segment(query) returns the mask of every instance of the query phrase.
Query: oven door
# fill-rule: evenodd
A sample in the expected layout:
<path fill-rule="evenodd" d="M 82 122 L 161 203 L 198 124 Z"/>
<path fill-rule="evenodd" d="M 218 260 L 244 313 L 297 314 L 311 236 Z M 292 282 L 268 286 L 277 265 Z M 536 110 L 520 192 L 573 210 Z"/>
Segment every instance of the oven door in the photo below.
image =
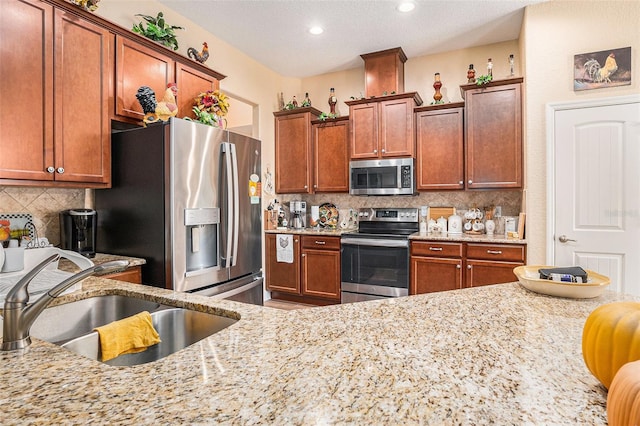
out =
<path fill-rule="evenodd" d="M 341 241 L 341 289 L 343 294 L 347 293 L 386 297 L 408 296 L 409 278 L 409 241 L 405 239 L 379 238 L 365 238 L 343 237 Z"/>

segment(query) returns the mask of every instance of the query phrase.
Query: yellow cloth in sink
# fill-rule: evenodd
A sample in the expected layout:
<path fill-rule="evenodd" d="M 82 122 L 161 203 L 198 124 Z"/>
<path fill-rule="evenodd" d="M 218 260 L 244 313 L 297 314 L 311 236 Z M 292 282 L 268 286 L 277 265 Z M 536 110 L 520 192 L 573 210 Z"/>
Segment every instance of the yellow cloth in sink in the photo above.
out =
<path fill-rule="evenodd" d="M 141 352 L 151 346 L 161 342 L 159 335 L 153 326 L 151 316 L 147 310 L 133 316 L 107 324 L 107 325 L 95 328 L 99 335 L 100 344 L 103 362 L 124 354 Z"/>

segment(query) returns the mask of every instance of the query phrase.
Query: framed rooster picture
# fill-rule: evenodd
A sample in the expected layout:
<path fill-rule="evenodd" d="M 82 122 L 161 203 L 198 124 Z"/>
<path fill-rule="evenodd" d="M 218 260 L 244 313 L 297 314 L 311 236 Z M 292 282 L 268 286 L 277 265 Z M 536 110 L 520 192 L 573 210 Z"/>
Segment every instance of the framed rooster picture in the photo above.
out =
<path fill-rule="evenodd" d="M 627 85 L 631 85 L 631 47 L 613 49 L 574 55 L 574 91 L 578 91 Z"/>

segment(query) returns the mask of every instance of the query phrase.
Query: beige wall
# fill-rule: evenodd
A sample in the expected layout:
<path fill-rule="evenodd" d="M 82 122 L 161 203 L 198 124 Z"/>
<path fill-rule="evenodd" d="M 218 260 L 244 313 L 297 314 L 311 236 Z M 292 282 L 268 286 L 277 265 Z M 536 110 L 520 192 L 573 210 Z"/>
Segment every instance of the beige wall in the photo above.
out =
<path fill-rule="evenodd" d="M 640 93 L 640 62 L 638 49 L 640 45 L 640 31 L 637 26 L 640 21 L 640 1 L 552 1 L 527 7 L 520 40 L 526 54 L 525 74 L 526 78 L 525 108 L 526 172 L 526 197 L 528 253 L 529 263 L 537 264 L 545 263 L 546 235 L 546 208 L 548 201 L 546 197 L 546 151 L 547 147 L 545 107 L 548 103 L 573 101 L 620 96 Z M 632 46 L 632 84 L 628 86 L 573 92 L 573 55 L 622 47 Z"/>

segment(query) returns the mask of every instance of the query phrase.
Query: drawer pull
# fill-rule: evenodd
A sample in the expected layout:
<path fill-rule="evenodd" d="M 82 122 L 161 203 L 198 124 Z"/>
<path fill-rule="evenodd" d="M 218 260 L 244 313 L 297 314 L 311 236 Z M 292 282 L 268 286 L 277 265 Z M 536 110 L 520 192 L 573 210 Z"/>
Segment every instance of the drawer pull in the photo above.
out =
<path fill-rule="evenodd" d="M 319 241 L 315 240 L 315 244 L 321 245 L 325 245 L 327 243 L 324 241 Z"/>
<path fill-rule="evenodd" d="M 443 248 L 441 247 L 429 247 L 429 250 L 432 251 L 443 251 Z"/>
<path fill-rule="evenodd" d="M 498 255 L 502 254 L 502 251 L 498 250 L 487 250 L 488 255 L 489 254 L 493 254 Z"/>

